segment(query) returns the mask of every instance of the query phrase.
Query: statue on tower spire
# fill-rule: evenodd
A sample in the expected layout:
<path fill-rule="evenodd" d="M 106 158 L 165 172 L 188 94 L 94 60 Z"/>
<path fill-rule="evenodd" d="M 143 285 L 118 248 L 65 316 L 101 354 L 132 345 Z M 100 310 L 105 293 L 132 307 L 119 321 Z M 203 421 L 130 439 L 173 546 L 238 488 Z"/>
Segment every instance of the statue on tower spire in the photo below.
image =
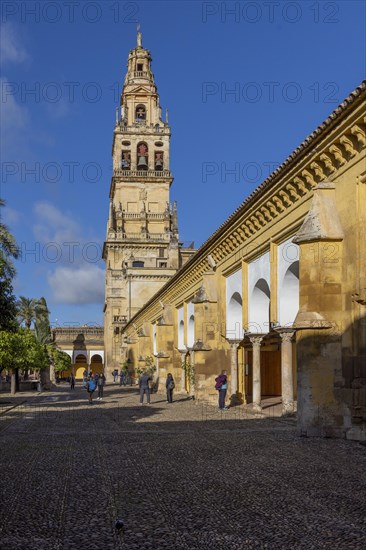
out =
<path fill-rule="evenodd" d="M 137 45 L 138 47 L 142 47 L 142 33 L 140 31 L 140 23 L 138 23 L 137 26 Z"/>

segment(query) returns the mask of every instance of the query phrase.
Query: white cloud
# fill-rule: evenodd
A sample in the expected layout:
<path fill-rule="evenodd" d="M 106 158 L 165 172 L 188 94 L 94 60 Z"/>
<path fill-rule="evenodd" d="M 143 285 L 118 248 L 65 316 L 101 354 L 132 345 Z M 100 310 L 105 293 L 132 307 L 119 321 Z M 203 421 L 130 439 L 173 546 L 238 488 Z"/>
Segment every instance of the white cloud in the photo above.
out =
<path fill-rule="evenodd" d="M 71 215 L 66 215 L 49 202 L 44 201 L 35 203 L 34 208 L 34 212 L 37 218 L 37 222 L 33 228 L 33 232 L 37 240 L 42 243 L 54 242 L 60 244 L 68 242 L 76 242 L 80 243 L 86 241 L 82 237 L 82 230 L 78 223 L 73 219 Z"/>
<path fill-rule="evenodd" d="M 3 218 L 6 224 L 11 225 L 9 226 L 15 225 L 18 223 L 22 216 L 21 212 L 14 209 L 6 205 L 6 207 L 4 210 L 3 214 Z"/>
<path fill-rule="evenodd" d="M 94 265 L 86 265 L 76 269 L 65 267 L 58 267 L 53 273 L 48 275 L 48 282 L 53 292 L 54 300 L 59 303 L 70 304 L 102 304 L 104 301 L 105 270 Z"/>
<path fill-rule="evenodd" d="M 29 149 L 28 136 L 28 131 L 30 127 L 30 119 L 29 112 L 26 106 L 20 104 L 16 101 L 15 96 L 14 87 L 18 84 L 10 82 L 6 77 L 0 78 L 0 118 L 1 140 L 1 155 L 4 161 L 11 161 L 19 155 L 23 160 Z"/>
<path fill-rule="evenodd" d="M 17 31 L 11 23 L 8 22 L 1 25 L 0 34 L 0 39 L 1 59 L 3 64 L 8 62 L 13 63 L 21 63 L 28 60 L 29 56 L 26 50 L 21 43 L 21 41 Z"/>

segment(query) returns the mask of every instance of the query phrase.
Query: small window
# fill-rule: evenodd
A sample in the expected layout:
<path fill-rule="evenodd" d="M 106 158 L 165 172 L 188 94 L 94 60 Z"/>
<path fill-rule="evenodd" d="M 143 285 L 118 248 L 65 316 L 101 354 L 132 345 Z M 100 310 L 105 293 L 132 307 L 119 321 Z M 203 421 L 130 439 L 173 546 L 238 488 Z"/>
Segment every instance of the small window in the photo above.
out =
<path fill-rule="evenodd" d="M 161 268 L 167 268 L 167 262 L 165 262 L 159 261 L 158 263 L 158 267 Z"/>
<path fill-rule="evenodd" d="M 137 64 L 137 71 L 142 72 L 143 70 L 143 64 Z"/>
<path fill-rule="evenodd" d="M 142 261 L 133 261 L 132 266 L 133 267 L 139 268 L 144 267 L 144 262 Z"/>
<path fill-rule="evenodd" d="M 163 248 L 159 248 L 159 258 L 164 258 L 165 249 Z"/>

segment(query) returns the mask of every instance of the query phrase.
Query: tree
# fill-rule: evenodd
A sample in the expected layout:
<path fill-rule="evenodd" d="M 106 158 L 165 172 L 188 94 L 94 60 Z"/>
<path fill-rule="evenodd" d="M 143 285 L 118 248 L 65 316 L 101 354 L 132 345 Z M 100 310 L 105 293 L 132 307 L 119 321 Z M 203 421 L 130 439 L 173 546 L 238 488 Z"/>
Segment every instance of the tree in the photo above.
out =
<path fill-rule="evenodd" d="M 21 295 L 17 303 L 18 313 L 18 319 L 20 323 L 24 323 L 25 327 L 30 329 L 33 322 L 34 324 L 38 320 L 40 324 L 47 318 L 48 319 L 49 311 L 46 302 L 44 298 L 38 299 L 31 298 L 27 298 Z"/>
<path fill-rule="evenodd" d="M 10 277 L 5 275 L 4 264 L 2 259 L 0 257 L 0 330 L 10 331 L 14 331 L 17 329 L 17 325 L 16 318 L 17 314 L 16 299 L 13 293 L 13 289 Z"/>
<path fill-rule="evenodd" d="M 49 346 L 49 351 L 51 358 L 52 361 L 54 365 L 55 372 L 60 372 L 71 369 L 71 360 L 70 356 L 66 353 L 56 348 Z"/>
<path fill-rule="evenodd" d="M 24 324 L 26 328 L 30 329 L 31 326 L 35 319 L 36 311 L 36 306 L 37 300 L 27 298 L 21 295 L 17 303 L 18 315 L 19 322 Z"/>
<path fill-rule="evenodd" d="M 35 334 L 37 341 L 42 344 L 49 344 L 51 341 L 51 329 L 49 319 L 49 312 L 45 298 L 41 297 L 37 302 L 35 309 L 35 320 L 34 324 Z"/>
<path fill-rule="evenodd" d="M 12 262 L 12 258 L 17 259 L 20 253 L 15 239 L 9 231 L 8 227 L 2 222 L 0 217 L 0 260 L 3 266 L 4 277 L 5 276 L 10 279 L 14 277 L 16 272 L 14 266 Z M 0 207 L 5 207 L 5 201 L 0 198 Z"/>
<path fill-rule="evenodd" d="M 0 331 L 0 364 L 2 369 L 10 370 L 12 374 L 11 379 L 11 393 L 16 393 L 18 379 L 19 369 L 25 370 L 29 369 L 34 370 L 40 370 L 48 367 L 49 363 L 49 358 L 45 346 L 38 343 L 33 333 L 28 329 L 20 329 L 16 332 L 12 332 Z"/>

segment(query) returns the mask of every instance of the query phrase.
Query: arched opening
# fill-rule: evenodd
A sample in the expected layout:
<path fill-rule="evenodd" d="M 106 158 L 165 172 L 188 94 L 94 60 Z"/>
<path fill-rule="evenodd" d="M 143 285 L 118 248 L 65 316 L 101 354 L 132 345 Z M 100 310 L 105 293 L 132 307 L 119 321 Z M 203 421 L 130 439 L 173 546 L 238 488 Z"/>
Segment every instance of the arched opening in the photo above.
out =
<path fill-rule="evenodd" d="M 157 353 L 157 330 L 156 323 L 154 323 L 153 328 L 153 354 L 156 355 Z"/>
<path fill-rule="evenodd" d="M 178 349 L 180 349 L 180 350 L 185 348 L 184 343 L 184 322 L 182 319 L 179 323 L 178 328 Z"/>
<path fill-rule="evenodd" d="M 146 143 L 142 142 L 140 142 L 137 146 L 137 170 L 147 170 L 148 168 L 148 147 Z"/>
<path fill-rule="evenodd" d="M 268 333 L 270 329 L 269 324 L 270 291 L 270 289 L 266 279 L 260 278 L 255 284 L 250 297 L 249 304 L 249 326 L 248 328 L 249 332 L 264 333 Z"/>
<path fill-rule="evenodd" d="M 154 167 L 156 171 L 164 170 L 163 169 L 163 152 L 161 151 L 155 151 L 154 160 Z"/>
<path fill-rule="evenodd" d="M 141 104 L 140 104 L 136 106 L 135 113 L 135 118 L 136 122 L 146 121 L 146 109 L 145 105 Z"/>
<path fill-rule="evenodd" d="M 131 166 L 131 151 L 122 151 L 121 162 L 121 169 L 126 170 L 130 170 Z"/>
<path fill-rule="evenodd" d="M 299 309 L 299 261 L 294 261 L 288 268 L 285 273 L 282 281 L 279 285 L 279 317 L 278 321 L 281 326 L 291 326 L 295 319 Z"/>
<path fill-rule="evenodd" d="M 187 340 L 187 345 L 189 348 L 193 347 L 194 343 L 194 316 L 193 314 L 189 317 L 188 321 Z"/>
<path fill-rule="evenodd" d="M 137 268 L 144 267 L 144 262 L 142 261 L 133 261 L 132 263 L 132 267 Z"/>
<path fill-rule="evenodd" d="M 227 309 L 227 327 L 226 334 L 227 338 L 232 339 L 243 339 L 242 314 L 242 298 L 239 292 L 234 292 L 228 302 Z"/>
<path fill-rule="evenodd" d="M 94 374 L 96 373 L 101 374 L 103 371 L 103 361 L 102 357 L 98 354 L 96 354 L 92 356 L 90 366 L 90 371 Z"/>
<path fill-rule="evenodd" d="M 74 361 L 74 365 L 75 379 L 78 380 L 82 380 L 84 371 L 88 371 L 87 359 L 85 355 L 81 354 L 79 354 L 75 357 Z"/>

